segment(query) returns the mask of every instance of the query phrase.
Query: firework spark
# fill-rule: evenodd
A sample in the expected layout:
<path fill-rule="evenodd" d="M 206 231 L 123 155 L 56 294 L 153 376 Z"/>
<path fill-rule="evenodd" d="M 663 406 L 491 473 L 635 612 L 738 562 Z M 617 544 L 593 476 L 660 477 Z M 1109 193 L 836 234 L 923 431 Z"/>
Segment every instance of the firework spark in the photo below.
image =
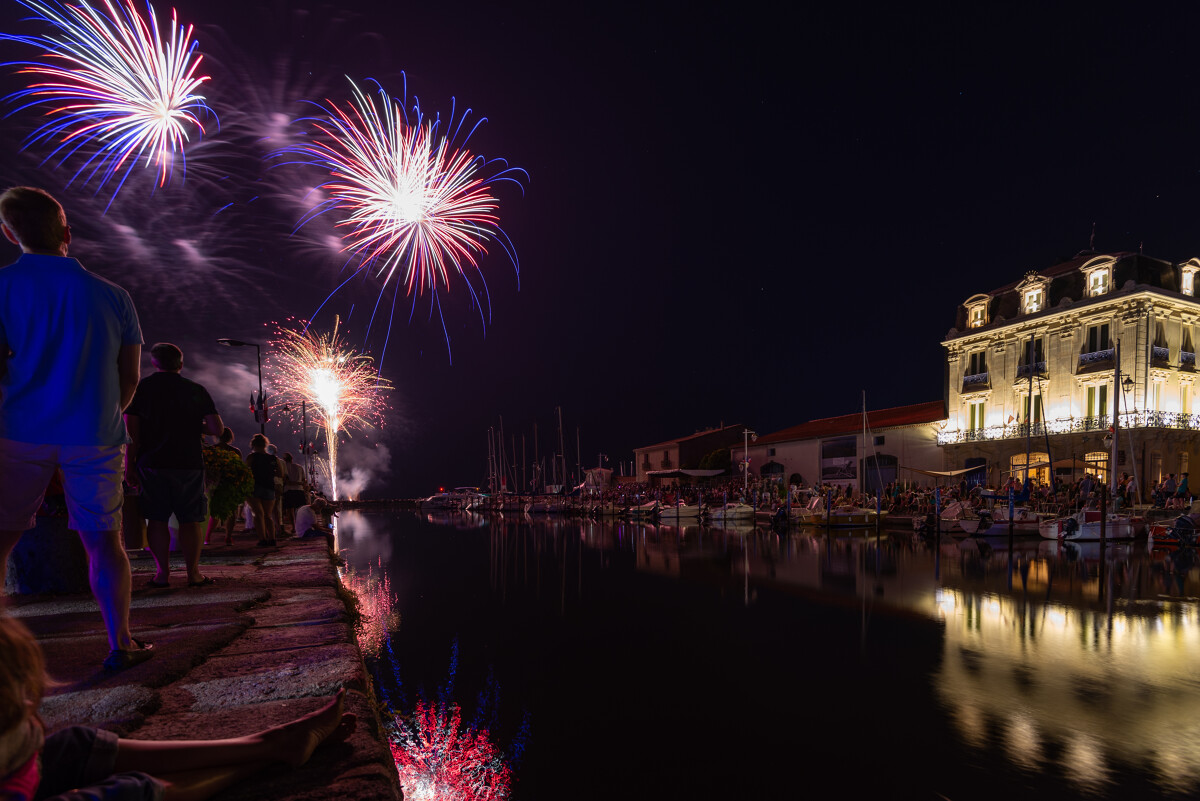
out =
<path fill-rule="evenodd" d="M 280 150 L 281 157 L 294 156 L 299 163 L 315 165 L 331 177 L 316 187 L 318 200 L 300 226 L 327 212 L 335 217 L 337 226 L 345 230 L 342 249 L 354 269 L 330 297 L 365 270 L 383 280 L 368 329 L 368 334 L 390 284 L 394 292 L 388 326 L 389 333 L 401 283 L 412 298 L 428 293 L 440 314 L 439 287 L 448 291 L 455 276 L 462 278 L 486 326 L 486 286 L 479 263 L 493 241 L 505 250 L 520 277 L 515 249 L 500 225 L 492 184 L 507 181 L 523 186 L 517 175 L 528 176 L 523 170 L 508 167 L 504 160 L 487 160 L 466 150 L 466 141 L 485 119 L 480 119 L 457 144 L 470 110 L 456 119 L 453 109 L 446 123 L 436 116 L 429 120 L 415 104 L 411 121 L 401 98 L 391 98 L 379 84 L 377 99 L 352 82 L 353 101 L 343 107 L 328 101 L 321 117 L 308 119 L 315 131 L 305 142 Z"/>
<path fill-rule="evenodd" d="M 54 147 L 47 159 L 58 157 L 61 164 L 79 152 L 87 157 L 70 180 L 82 177 L 84 184 L 97 177 L 100 187 L 117 177 L 115 196 L 139 160 L 158 169 L 158 186 L 166 185 L 177 155 L 181 158 L 191 125 L 204 134 L 197 112 L 209 112 L 203 96 L 196 93 L 208 77 L 196 74 L 202 59 L 192 38 L 193 27 L 181 25 L 174 11 L 165 40 L 152 5 L 147 4 L 145 17 L 136 9 L 132 0 L 105 0 L 95 8 L 86 2 L 65 6 L 53 0 L 16 0 L 54 30 L 44 35 L 0 35 L 0 39 L 26 44 L 44 51 L 38 60 L 12 62 L 21 74 L 32 76 L 30 86 L 9 97 L 23 109 L 46 104 L 48 120 L 30 135 L 29 142 L 48 142 Z"/>
<path fill-rule="evenodd" d="M 359 426 L 377 425 L 383 413 L 383 396 L 391 384 L 376 373 L 372 358 L 344 346 L 339 338 L 337 321 L 331 335 L 317 335 L 309 329 L 297 330 L 280 327 L 276 338 L 271 343 L 277 352 L 267 359 L 272 383 L 281 396 L 276 401 L 296 406 L 305 400 L 325 431 L 332 500 L 337 500 L 337 446 L 340 433 Z"/>

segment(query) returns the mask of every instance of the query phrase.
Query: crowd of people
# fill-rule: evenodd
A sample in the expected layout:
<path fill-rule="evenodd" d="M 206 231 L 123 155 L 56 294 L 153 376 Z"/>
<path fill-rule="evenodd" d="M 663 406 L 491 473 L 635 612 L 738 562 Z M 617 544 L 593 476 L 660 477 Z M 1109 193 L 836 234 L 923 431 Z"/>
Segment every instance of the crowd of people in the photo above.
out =
<path fill-rule="evenodd" d="M 61 204 L 44 190 L 16 186 L 0 194 L 0 232 L 22 252 L 17 261 L 0 269 L 0 488 L 0 586 L 5 581 L 10 553 L 25 532 L 34 529 L 50 485 L 62 485 L 69 529 L 77 532 L 88 555 L 88 580 L 107 633 L 109 651 L 100 668 L 111 673 L 153 658 L 154 644 L 133 637 L 130 625 L 132 577 L 123 530 L 128 519 L 146 520 L 145 539 L 157 567 L 149 588 L 169 587 L 171 526 L 173 519 L 189 588 L 214 583 L 199 570 L 202 540 L 222 524 L 230 544 L 236 519 L 210 520 L 202 436 L 218 437 L 218 447 L 237 450 L 209 392 L 183 376 L 183 352 L 165 341 L 149 349 L 154 373 L 141 378 L 143 336 L 135 306 L 126 290 L 94 274 L 67 253 L 73 237 Z M 236 740 L 180 743 L 133 742 L 80 726 L 46 737 L 37 711 L 45 681 L 40 650 L 30 633 L 9 617 L 0 616 L 0 798 L 15 799 L 58 797 L 162 797 L 164 789 L 185 797 L 204 798 L 272 762 L 300 764 L 320 742 L 347 734 L 353 718 L 342 714 L 342 694 L 317 714 Z M 309 489 L 287 454 L 277 458 L 264 435 L 255 435 L 245 461 L 253 480 L 248 499 L 260 545 L 273 546 L 280 530 L 290 523 L 296 533 L 320 532 L 321 502 L 308 503 Z M 125 508 L 129 488 L 137 488 L 137 513 Z"/>

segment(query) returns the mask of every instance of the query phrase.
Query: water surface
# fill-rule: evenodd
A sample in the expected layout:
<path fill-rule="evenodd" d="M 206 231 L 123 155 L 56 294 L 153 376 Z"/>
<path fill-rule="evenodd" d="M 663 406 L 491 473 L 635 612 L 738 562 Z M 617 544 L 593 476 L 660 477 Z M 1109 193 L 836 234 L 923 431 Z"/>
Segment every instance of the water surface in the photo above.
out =
<path fill-rule="evenodd" d="M 512 766 L 512 797 L 516 799 L 825 797 L 831 791 L 932 799 L 1184 797 L 1200 790 L 1200 592 L 1192 553 L 1153 552 L 1141 545 L 1066 544 L 1033 539 L 945 540 L 936 549 L 907 535 L 654 526 L 567 520 L 343 512 L 338 541 L 351 568 L 387 576 L 397 615 L 376 664 L 381 693 L 402 713 L 421 700 L 457 703 L 464 719 L 484 729 Z"/>

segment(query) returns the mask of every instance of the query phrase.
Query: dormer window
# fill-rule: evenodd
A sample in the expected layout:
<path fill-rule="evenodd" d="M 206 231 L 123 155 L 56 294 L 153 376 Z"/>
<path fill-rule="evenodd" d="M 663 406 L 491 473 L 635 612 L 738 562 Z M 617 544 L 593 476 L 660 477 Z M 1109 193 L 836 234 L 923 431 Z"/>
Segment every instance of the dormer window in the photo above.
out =
<path fill-rule="evenodd" d="M 1116 260 L 1114 256 L 1098 256 L 1091 259 L 1080 268 L 1085 280 L 1087 297 L 1095 297 L 1108 293 L 1113 285 L 1113 271 Z"/>
<path fill-rule="evenodd" d="M 1180 289 L 1181 293 L 1190 296 L 1195 296 L 1196 275 L 1200 270 L 1200 259 L 1192 259 L 1181 266 L 1181 282 Z"/>
<path fill-rule="evenodd" d="M 1020 300 L 1021 314 L 1031 314 L 1043 311 L 1048 307 L 1048 297 L 1049 279 L 1041 276 L 1035 271 L 1029 271 L 1015 289 Z"/>
<path fill-rule="evenodd" d="M 985 294 L 977 294 L 967 299 L 963 305 L 967 311 L 967 324 L 969 328 L 979 328 L 985 326 L 989 323 L 988 313 L 988 309 L 991 298 Z"/>

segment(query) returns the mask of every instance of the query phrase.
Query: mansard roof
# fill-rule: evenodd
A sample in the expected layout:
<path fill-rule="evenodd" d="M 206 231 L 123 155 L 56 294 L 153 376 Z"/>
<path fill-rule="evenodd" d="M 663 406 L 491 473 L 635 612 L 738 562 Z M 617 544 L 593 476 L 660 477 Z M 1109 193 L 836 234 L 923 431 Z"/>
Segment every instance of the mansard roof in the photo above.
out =
<path fill-rule="evenodd" d="M 1053 313 L 1063 307 L 1079 302 L 1097 302 L 1130 288 L 1152 288 L 1181 295 L 1181 266 L 1133 252 L 1102 253 L 1084 250 L 1071 258 L 1044 269 L 1027 272 L 1022 278 L 980 295 L 974 295 L 957 308 L 954 329 L 947 335 L 948 339 L 1006 325 L 1019 318 L 1031 319 Z M 1087 296 L 1087 282 L 1083 269 L 1093 263 L 1112 260 L 1111 290 L 1103 297 L 1093 298 Z M 1046 304 L 1041 311 L 1030 314 L 1022 313 L 1020 288 L 1033 278 L 1047 281 Z M 969 328 L 967 303 L 976 304 L 983 297 L 987 298 L 987 324 L 976 328 Z"/>

